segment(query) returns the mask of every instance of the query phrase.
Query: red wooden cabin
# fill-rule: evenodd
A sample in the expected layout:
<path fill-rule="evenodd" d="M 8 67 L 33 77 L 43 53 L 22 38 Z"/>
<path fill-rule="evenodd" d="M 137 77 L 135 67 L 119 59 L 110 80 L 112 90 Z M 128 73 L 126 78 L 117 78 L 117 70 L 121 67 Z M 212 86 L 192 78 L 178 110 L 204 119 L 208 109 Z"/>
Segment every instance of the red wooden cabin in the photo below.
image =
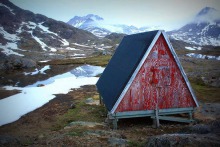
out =
<path fill-rule="evenodd" d="M 105 105 L 109 112 L 108 117 L 114 120 L 115 128 L 117 128 L 117 121 L 122 118 L 141 117 L 150 116 L 159 122 L 159 119 L 169 120 L 173 121 L 190 122 L 192 121 L 192 113 L 195 107 L 198 107 L 198 103 L 186 75 L 174 50 L 165 32 L 158 30 L 159 31 L 154 31 L 131 35 L 125 36 L 116 51 L 106 68 L 96 85 L 98 90 Z M 190 118 L 188 119 L 169 117 L 165 115 L 177 114 L 180 113 L 190 113 Z"/>

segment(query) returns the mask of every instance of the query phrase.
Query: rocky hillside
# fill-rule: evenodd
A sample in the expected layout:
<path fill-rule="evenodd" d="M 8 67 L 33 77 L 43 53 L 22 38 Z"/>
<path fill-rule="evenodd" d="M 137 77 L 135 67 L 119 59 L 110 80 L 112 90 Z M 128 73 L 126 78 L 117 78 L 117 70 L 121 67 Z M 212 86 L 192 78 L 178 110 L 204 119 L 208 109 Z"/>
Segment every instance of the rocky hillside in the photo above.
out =
<path fill-rule="evenodd" d="M 60 21 L 57 21 L 40 14 L 35 14 L 29 11 L 20 8 L 16 6 L 8 0 L 0 0 L 0 17 L 1 15 L 0 24 L 0 50 L 4 55 L 9 56 L 14 56 L 17 58 L 28 58 L 36 61 L 57 58 L 64 58 L 68 54 L 75 57 L 80 54 L 88 55 L 93 53 L 95 51 L 84 50 L 86 49 L 81 46 L 87 44 L 92 44 L 94 45 L 98 38 L 90 32 L 79 29 Z"/>

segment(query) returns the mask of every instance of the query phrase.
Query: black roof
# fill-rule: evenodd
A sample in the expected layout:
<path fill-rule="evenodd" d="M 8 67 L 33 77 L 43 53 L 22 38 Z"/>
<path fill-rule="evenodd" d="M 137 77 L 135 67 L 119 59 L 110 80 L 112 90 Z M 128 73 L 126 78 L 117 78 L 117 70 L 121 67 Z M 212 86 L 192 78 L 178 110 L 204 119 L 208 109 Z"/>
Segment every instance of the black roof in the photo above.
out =
<path fill-rule="evenodd" d="M 125 36 L 116 50 L 116 51 L 112 58 L 105 69 L 103 73 L 99 79 L 96 85 L 99 92 L 103 99 L 103 101 L 109 112 L 110 111 L 111 111 L 117 100 L 128 82 L 133 73 L 134 72 L 145 53 L 148 49 L 151 43 L 158 32 L 158 29 L 157 31 L 153 31 L 142 33 L 130 35 Z"/>

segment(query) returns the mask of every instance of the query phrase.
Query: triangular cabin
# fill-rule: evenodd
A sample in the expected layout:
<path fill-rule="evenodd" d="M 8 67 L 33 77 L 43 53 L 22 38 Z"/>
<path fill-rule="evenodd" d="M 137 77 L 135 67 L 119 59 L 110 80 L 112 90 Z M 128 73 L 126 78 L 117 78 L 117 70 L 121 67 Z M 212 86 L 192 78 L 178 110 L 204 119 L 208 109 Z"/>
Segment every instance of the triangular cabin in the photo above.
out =
<path fill-rule="evenodd" d="M 150 116 L 159 122 L 159 119 L 184 122 L 192 122 L 192 113 L 195 107 L 198 107 L 198 103 L 189 82 L 187 77 L 175 52 L 165 32 L 160 30 L 156 31 L 153 31 L 130 35 L 125 36 L 121 42 L 112 58 L 98 81 L 96 85 L 101 98 L 109 113 L 108 118 L 113 120 L 114 127 L 117 128 L 117 123 L 118 119 L 124 118 L 141 117 Z M 165 116 L 180 113 L 187 113 L 191 115 L 189 119 L 176 118 Z"/>

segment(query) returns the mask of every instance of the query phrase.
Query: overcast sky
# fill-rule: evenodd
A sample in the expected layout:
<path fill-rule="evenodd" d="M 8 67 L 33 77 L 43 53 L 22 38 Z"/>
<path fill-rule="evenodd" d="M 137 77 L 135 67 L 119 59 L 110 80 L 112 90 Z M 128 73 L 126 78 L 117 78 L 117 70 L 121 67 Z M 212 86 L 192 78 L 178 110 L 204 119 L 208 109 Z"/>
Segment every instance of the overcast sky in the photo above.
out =
<path fill-rule="evenodd" d="M 220 0 L 9 0 L 16 5 L 26 10 L 45 15 L 48 17 L 66 22 L 70 19 L 75 16 L 83 16 L 89 14 L 95 14 L 100 16 L 110 23 L 133 25 L 138 27 L 147 26 L 163 26 L 167 30 L 178 28 L 192 20 L 195 15 L 203 8 L 207 6 L 215 8 L 220 10 Z"/>

